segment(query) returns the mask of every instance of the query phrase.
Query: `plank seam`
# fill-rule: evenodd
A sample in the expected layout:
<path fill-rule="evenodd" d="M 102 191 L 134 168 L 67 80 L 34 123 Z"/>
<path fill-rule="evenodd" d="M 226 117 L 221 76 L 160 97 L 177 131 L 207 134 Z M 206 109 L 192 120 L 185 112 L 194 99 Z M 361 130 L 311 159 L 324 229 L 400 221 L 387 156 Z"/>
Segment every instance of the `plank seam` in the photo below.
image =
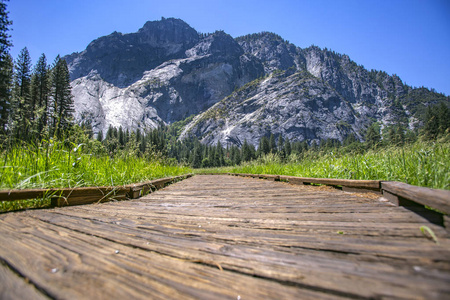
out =
<path fill-rule="evenodd" d="M 23 280 L 23 281 L 32 286 L 39 292 L 48 298 L 52 299 L 56 299 L 58 298 L 51 294 L 50 293 L 35 282 L 23 274 L 8 261 L 2 257 L 0 257 L 0 264 L 2 264 L 17 276 Z"/>

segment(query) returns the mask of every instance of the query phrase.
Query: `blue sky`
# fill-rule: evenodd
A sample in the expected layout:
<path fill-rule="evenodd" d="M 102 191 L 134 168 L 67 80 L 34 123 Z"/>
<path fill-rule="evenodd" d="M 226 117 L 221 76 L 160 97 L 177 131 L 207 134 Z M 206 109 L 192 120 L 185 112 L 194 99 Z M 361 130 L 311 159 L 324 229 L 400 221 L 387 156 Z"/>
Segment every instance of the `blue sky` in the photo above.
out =
<path fill-rule="evenodd" d="M 41 53 L 45 53 L 50 62 L 59 54 L 64 55 L 84 50 L 89 43 L 96 38 L 116 31 L 124 33 L 136 32 L 146 21 L 158 20 L 162 17 L 174 17 L 182 19 L 199 32 L 212 32 L 216 30 L 223 30 L 234 37 L 250 33 L 265 31 L 275 32 L 301 48 L 315 45 L 349 55 L 352 60 L 368 69 L 383 70 L 390 74 L 397 74 L 403 81 L 412 86 L 426 86 L 450 96 L 450 1 L 446 0 L 314 0 L 309 1 L 297 0 L 207 0 L 76 0 L 11 0 L 8 4 L 9 16 L 13 23 L 12 39 L 14 46 L 10 51 L 15 59 L 23 47 L 28 47 L 34 64 Z"/>

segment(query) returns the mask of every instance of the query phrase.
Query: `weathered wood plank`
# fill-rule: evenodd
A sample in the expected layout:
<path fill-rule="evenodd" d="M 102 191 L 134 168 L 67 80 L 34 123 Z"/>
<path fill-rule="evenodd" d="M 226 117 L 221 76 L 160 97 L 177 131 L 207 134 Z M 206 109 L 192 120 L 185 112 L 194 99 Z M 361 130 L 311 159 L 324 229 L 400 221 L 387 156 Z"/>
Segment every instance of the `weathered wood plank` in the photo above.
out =
<path fill-rule="evenodd" d="M 184 257 L 180 259 L 161 254 L 157 251 L 146 251 L 145 246 L 151 244 L 153 240 L 141 240 L 138 246 L 131 245 L 127 239 L 117 243 L 89 234 L 84 234 L 48 223 L 40 223 L 28 218 L 15 220 L 14 228 L 21 228 L 21 232 L 26 232 L 30 235 L 27 241 L 14 242 L 12 257 L 18 269 L 28 271 L 32 280 L 48 291 L 54 298 L 95 298 L 120 299 L 131 297 L 135 299 L 190 299 L 223 297 L 230 298 L 250 298 L 254 297 L 285 298 L 305 297 L 306 299 L 331 298 L 324 293 L 295 288 L 267 280 L 254 278 L 224 270 L 219 264 L 202 257 L 195 259 Z M 40 251 L 32 251 L 25 256 L 22 247 L 27 248 L 36 243 L 41 245 Z M 0 235 L 0 241 L 10 241 L 8 233 Z M 42 262 L 36 266 L 35 260 Z M 4 254 L 0 249 L 0 256 Z M 3 226 L 0 230 L 3 234 Z"/>
<path fill-rule="evenodd" d="M 404 198 L 436 209 L 446 214 L 450 214 L 450 191 L 446 190 L 439 190 L 426 188 L 410 185 L 404 183 L 398 182 L 382 182 L 382 190 L 387 192 L 391 195 Z"/>
<path fill-rule="evenodd" d="M 9 268 L 2 262 L 0 262 L 0 299 L 8 300 L 19 299 L 50 299 L 45 295 L 43 294 L 34 287 L 30 282 L 28 278 L 23 278 L 14 272 Z"/>
<path fill-rule="evenodd" d="M 356 187 L 363 188 L 380 189 L 380 185 L 381 181 L 377 180 L 351 180 L 341 179 L 319 178 L 298 177 L 292 176 L 284 176 L 283 175 L 279 176 L 279 180 L 286 180 L 290 182 L 303 183 L 311 183 L 338 186 Z M 267 175 L 257 175 L 260 176 L 269 176 Z"/>
<path fill-rule="evenodd" d="M 51 221 L 77 231 L 82 231 L 90 227 L 90 233 L 96 236 L 102 236 L 109 240 L 116 240 L 121 236 L 127 236 L 126 242 L 135 247 L 143 247 L 148 248 L 158 253 L 164 253 L 170 257 L 187 258 L 191 260 L 199 260 L 216 261 L 224 268 L 264 277 L 268 276 L 268 271 L 278 279 L 293 283 L 300 284 L 305 280 L 304 275 L 300 278 L 294 277 L 292 272 L 308 273 L 308 282 L 325 289 L 332 289 L 341 293 L 355 291 L 349 288 L 355 280 L 363 273 L 365 277 L 366 283 L 374 288 L 367 295 L 373 295 L 384 284 L 388 284 L 384 280 L 406 287 L 414 278 L 398 278 L 400 269 L 404 269 L 406 274 L 414 272 L 409 265 L 401 267 L 394 264 L 375 264 L 373 259 L 364 266 L 363 261 L 358 260 L 358 264 L 361 274 L 355 273 L 354 263 L 337 262 L 334 257 L 318 259 L 317 255 L 309 255 L 299 252 L 300 256 L 293 254 L 294 245 L 287 241 L 285 251 L 275 251 L 270 248 L 263 251 L 260 246 L 252 247 L 244 245 L 253 242 L 243 240 L 243 245 L 239 245 L 233 237 L 229 237 L 224 246 L 223 238 L 217 243 L 208 239 L 205 242 L 204 231 L 198 232 L 203 228 L 197 228 L 196 232 L 191 229 L 188 234 L 167 231 L 163 232 L 159 224 L 154 231 L 149 228 L 138 227 L 146 230 L 137 232 L 132 229 L 117 225 L 115 229 L 101 224 L 88 225 L 84 219 L 69 220 L 65 218 L 58 219 L 54 217 Z M 423 267 L 425 256 L 430 263 L 425 251 L 415 260 L 410 260 L 410 263 L 415 263 Z M 344 253 L 351 254 L 351 246 L 342 240 L 340 250 Z M 266 245 L 281 247 L 272 240 L 262 239 Z M 318 245 L 323 245 L 327 243 L 323 240 L 311 248 L 321 249 Z M 349 278 L 337 280 L 342 274 Z M 378 250 L 383 249 L 387 245 L 379 245 Z M 393 274 L 389 275 L 385 268 L 390 269 Z M 383 277 L 383 283 L 379 282 L 379 276 Z M 284 262 L 280 267 L 279 263 L 280 258 Z M 303 257 L 302 261 L 298 263 L 298 257 Z M 402 257 L 401 253 L 397 253 L 397 257 Z M 440 289 L 437 282 L 435 288 Z M 409 252 L 413 249 L 410 245 Z M 292 268 L 285 266 L 290 264 Z M 318 283 L 322 280 L 327 282 Z M 403 257 L 408 256 L 407 252 Z M 423 278 L 419 280 L 423 283 Z M 118 233 L 123 230 L 119 236 Z"/>

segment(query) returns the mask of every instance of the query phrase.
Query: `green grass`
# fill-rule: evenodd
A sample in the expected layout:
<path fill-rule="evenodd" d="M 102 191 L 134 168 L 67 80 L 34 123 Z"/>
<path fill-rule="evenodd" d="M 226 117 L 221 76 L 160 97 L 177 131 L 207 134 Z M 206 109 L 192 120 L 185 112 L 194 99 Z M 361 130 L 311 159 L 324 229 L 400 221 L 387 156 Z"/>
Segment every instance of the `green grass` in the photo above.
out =
<path fill-rule="evenodd" d="M 15 147 L 0 153 L 0 189 L 60 188 L 66 187 L 109 186 L 125 185 L 154 179 L 185 174 L 192 172 L 190 168 L 166 162 L 162 158 L 140 157 L 124 152 L 114 156 L 113 158 L 107 155 L 89 153 L 89 149 L 83 149 L 84 145 L 77 145 L 73 144 L 69 147 L 62 142 L 46 143 L 37 146 L 29 145 L 25 147 Z M 11 210 L 33 207 L 47 206 L 49 202 L 48 198 L 22 201 L 8 202 L 3 202 L 0 211 Z"/>
<path fill-rule="evenodd" d="M 196 174 L 215 173 L 228 173 L 232 172 L 234 167 L 230 166 L 226 167 L 222 167 L 210 168 L 203 168 L 193 169 L 193 173 Z"/>
<path fill-rule="evenodd" d="M 348 153 L 341 149 L 325 152 L 307 152 L 302 157 L 291 155 L 285 162 L 275 155 L 268 155 L 255 161 L 232 167 L 201 169 L 193 169 L 166 162 L 162 158 L 140 157 L 126 151 L 116 154 L 113 158 L 105 154 L 93 154 L 84 144 L 68 147 L 63 142 L 43 143 L 38 146 L 17 147 L 0 153 L 0 189 L 52 188 L 65 187 L 108 186 L 122 185 L 171 176 L 175 176 L 190 173 L 242 173 L 286 175 L 304 177 L 401 181 L 414 185 L 442 189 L 450 189 L 450 142 L 444 140 L 440 142 L 420 142 L 402 147 L 387 147 L 362 153 Z M 49 198 L 1 203 L 0 211 L 4 211 L 49 205 Z"/>
<path fill-rule="evenodd" d="M 268 155 L 255 161 L 232 168 L 227 172 L 241 173 L 286 175 L 304 177 L 373 180 L 386 180 L 403 182 L 414 185 L 442 189 L 450 189 L 450 142 L 435 143 L 418 142 L 414 144 L 401 147 L 390 147 L 377 150 L 371 150 L 363 154 L 352 153 L 328 152 L 317 153 L 309 152 L 302 157 L 291 156 L 287 162 L 282 162 L 276 155 Z"/>

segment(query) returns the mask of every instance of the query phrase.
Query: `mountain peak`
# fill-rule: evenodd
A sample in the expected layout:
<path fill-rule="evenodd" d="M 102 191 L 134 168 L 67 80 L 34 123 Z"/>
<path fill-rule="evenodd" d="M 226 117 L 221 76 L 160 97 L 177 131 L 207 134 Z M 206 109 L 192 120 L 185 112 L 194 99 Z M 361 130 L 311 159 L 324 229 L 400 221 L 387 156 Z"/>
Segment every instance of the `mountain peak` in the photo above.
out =
<path fill-rule="evenodd" d="M 174 18 L 166 18 L 162 17 L 161 20 L 153 21 L 147 21 L 142 28 L 138 30 L 138 34 L 154 34 L 158 33 L 163 34 L 169 34 L 170 36 L 179 38 L 184 37 L 190 39 L 198 37 L 197 31 L 190 26 L 184 21 L 180 19 Z M 178 33 L 178 35 L 173 33 Z"/>
<path fill-rule="evenodd" d="M 88 75 L 92 70 L 96 70 L 102 79 L 118 87 L 126 87 L 140 79 L 145 71 L 150 70 L 168 60 L 181 58 L 185 57 L 185 51 L 195 45 L 199 39 L 199 35 L 196 30 L 180 19 L 170 18 L 164 18 L 158 21 L 148 21 L 137 33 L 122 34 L 115 31 L 109 35 L 98 38 L 89 44 L 85 51 L 67 56 L 66 60 L 69 66 L 72 80 Z"/>

